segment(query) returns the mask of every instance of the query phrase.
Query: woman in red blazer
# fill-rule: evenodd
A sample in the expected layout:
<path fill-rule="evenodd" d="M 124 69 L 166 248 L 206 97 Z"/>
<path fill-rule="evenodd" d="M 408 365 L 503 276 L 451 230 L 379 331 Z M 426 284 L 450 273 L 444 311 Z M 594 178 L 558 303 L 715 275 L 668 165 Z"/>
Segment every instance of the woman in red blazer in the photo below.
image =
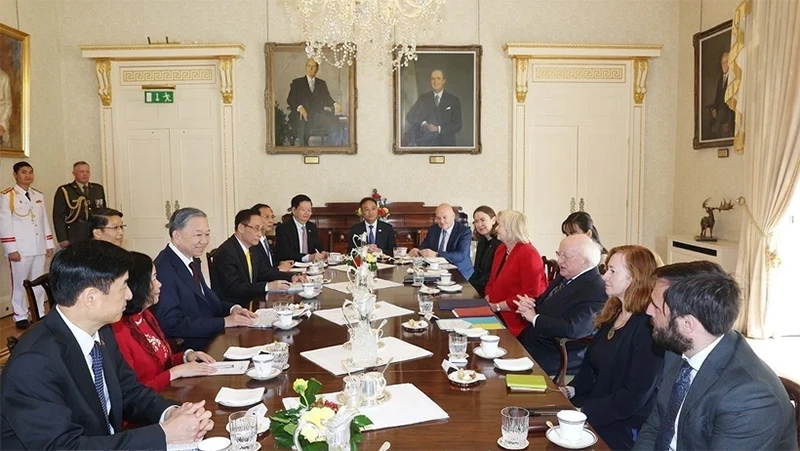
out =
<path fill-rule="evenodd" d="M 517 306 L 514 302 L 519 295 L 526 295 L 533 298 L 539 296 L 547 287 L 545 270 L 541 256 L 531 242 L 528 231 L 527 219 L 522 213 L 511 210 L 504 210 L 497 215 L 497 235 L 501 243 L 495 252 L 490 277 L 485 290 L 487 300 L 500 315 L 511 333 L 518 336 L 524 328 L 529 323 L 517 313 Z"/>
<path fill-rule="evenodd" d="M 134 263 L 129 273 L 128 284 L 133 297 L 128 301 L 122 319 L 112 325 L 119 348 L 125 360 L 134 371 L 141 383 L 157 391 L 161 391 L 170 385 L 170 381 L 179 378 L 213 374 L 215 369 L 200 362 L 214 363 L 215 359 L 203 352 L 188 350 L 184 352 L 173 354 L 157 321 L 148 308 L 158 302 L 161 284 L 157 279 L 152 259 L 144 254 L 132 252 Z"/>

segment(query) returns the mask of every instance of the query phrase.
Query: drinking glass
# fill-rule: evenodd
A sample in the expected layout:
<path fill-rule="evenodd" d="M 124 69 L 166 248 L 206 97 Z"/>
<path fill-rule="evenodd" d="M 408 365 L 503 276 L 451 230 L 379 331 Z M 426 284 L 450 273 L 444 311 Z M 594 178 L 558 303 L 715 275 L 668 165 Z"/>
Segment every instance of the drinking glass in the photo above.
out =
<path fill-rule="evenodd" d="M 234 451 L 254 451 L 256 447 L 257 429 L 257 418 L 254 412 L 241 411 L 233 413 L 229 417 L 229 426 L 231 439 Z"/>
<path fill-rule="evenodd" d="M 421 266 L 419 267 L 415 267 L 413 271 L 413 275 L 412 284 L 413 286 L 420 287 L 424 285 L 425 276 L 422 268 Z"/>
<path fill-rule="evenodd" d="M 462 356 L 466 354 L 467 344 L 467 336 L 465 335 L 454 332 L 449 334 L 449 349 L 450 353 L 456 356 Z"/>
<path fill-rule="evenodd" d="M 276 312 L 286 311 L 289 310 L 289 306 L 287 302 L 273 302 L 272 306 Z"/>
<path fill-rule="evenodd" d="M 273 367 L 283 370 L 286 365 L 287 365 L 289 357 L 289 343 L 278 342 L 271 344 L 272 348 L 268 353 L 274 356 Z"/>
<path fill-rule="evenodd" d="M 414 268 L 422 268 L 423 266 L 424 260 L 422 257 L 418 256 L 417 257 L 413 257 L 412 262 Z"/>
<path fill-rule="evenodd" d="M 501 428 L 503 441 L 510 447 L 521 447 L 527 439 L 529 422 L 529 411 L 523 408 L 522 407 L 506 407 L 501 410 L 502 420 Z"/>
<path fill-rule="evenodd" d="M 433 309 L 434 301 L 433 296 L 426 294 L 418 293 L 417 296 L 419 307 L 419 312 L 424 316 L 426 316 L 433 313 Z"/>

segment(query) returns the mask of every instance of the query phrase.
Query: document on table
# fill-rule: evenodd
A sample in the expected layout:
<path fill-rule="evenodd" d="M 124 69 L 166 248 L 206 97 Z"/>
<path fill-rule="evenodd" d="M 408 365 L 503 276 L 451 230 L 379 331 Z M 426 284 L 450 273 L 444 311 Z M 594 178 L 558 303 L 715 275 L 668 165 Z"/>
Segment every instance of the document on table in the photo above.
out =
<path fill-rule="evenodd" d="M 217 371 L 211 375 L 237 375 L 244 374 L 247 370 L 249 366 L 249 360 L 244 360 L 240 361 L 225 361 L 206 364 L 212 367 L 216 368 Z"/>
<path fill-rule="evenodd" d="M 457 328 L 464 329 L 472 328 L 472 324 L 464 320 L 460 319 L 441 319 L 436 322 L 441 331 L 452 331 Z"/>
<path fill-rule="evenodd" d="M 352 350 L 347 350 L 341 345 L 337 345 L 324 348 L 301 352 L 300 355 L 326 370 L 337 376 L 347 374 L 349 370 L 354 372 L 363 368 L 347 367 L 342 362 L 352 357 Z M 378 356 L 384 362 L 388 362 L 391 357 L 395 363 L 429 357 L 433 355 L 432 352 L 394 337 L 385 337 L 380 341 L 385 345 L 378 350 Z"/>

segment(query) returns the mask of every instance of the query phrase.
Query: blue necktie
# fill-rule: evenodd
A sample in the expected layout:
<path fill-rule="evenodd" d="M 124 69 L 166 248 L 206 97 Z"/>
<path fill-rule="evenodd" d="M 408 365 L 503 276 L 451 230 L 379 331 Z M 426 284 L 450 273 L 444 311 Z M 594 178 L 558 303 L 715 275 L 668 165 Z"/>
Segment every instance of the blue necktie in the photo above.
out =
<path fill-rule="evenodd" d="M 445 252 L 446 248 L 446 243 L 447 231 L 443 230 L 442 233 L 437 253 L 441 253 Z"/>
<path fill-rule="evenodd" d="M 265 250 L 269 260 L 270 266 L 275 266 L 273 262 L 270 248 L 269 243 L 267 239 L 266 238 L 263 242 L 264 244 Z"/>
<path fill-rule="evenodd" d="M 103 365 L 103 359 L 99 342 L 95 341 L 94 346 L 90 354 L 92 358 L 92 368 L 94 375 L 94 384 L 106 422 L 109 433 L 111 433 L 112 429 L 108 417 L 108 409 L 104 392 Z"/>
<path fill-rule="evenodd" d="M 373 228 L 374 230 L 374 225 L 370 225 L 369 227 L 368 244 L 375 244 L 375 238 Z"/>
<path fill-rule="evenodd" d="M 673 437 L 675 433 L 675 421 L 681 406 L 689 390 L 690 384 L 690 376 L 692 368 L 689 364 L 687 360 L 683 359 L 678 377 L 673 386 L 668 405 L 665 414 L 661 419 L 661 423 L 655 443 L 654 449 L 658 451 L 668 451 Z"/>

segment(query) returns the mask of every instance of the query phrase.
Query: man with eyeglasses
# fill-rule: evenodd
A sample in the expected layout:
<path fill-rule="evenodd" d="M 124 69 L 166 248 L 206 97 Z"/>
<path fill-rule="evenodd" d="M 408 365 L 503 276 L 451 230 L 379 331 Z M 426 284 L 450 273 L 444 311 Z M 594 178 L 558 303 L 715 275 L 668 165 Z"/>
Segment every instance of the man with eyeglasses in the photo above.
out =
<path fill-rule="evenodd" d="M 561 242 L 558 251 L 559 276 L 554 279 L 543 293 L 535 299 L 525 296 L 518 296 L 518 313 L 531 323 L 525 327 L 518 337 L 519 340 L 544 371 L 551 375 L 555 374 L 559 369 L 560 361 L 560 351 L 554 337 L 578 339 L 590 336 L 595 332 L 594 317 L 603 307 L 607 299 L 604 282 L 597 267 L 601 258 L 601 249 L 588 235 L 578 234 L 565 237 Z M 584 356 L 586 344 L 571 344 L 567 346 L 568 362 L 567 374 L 576 374 Z"/>
<path fill-rule="evenodd" d="M 269 205 L 258 203 L 250 209 L 258 211 L 261 217 L 263 226 L 262 229 L 262 236 L 258 244 L 251 248 L 251 252 L 258 253 L 264 260 L 267 265 L 272 268 L 276 268 L 283 272 L 288 272 L 294 265 L 294 260 L 287 260 L 279 261 L 275 255 L 273 246 L 275 241 L 271 244 L 268 237 L 272 235 L 274 240 L 275 218 L 273 211 Z"/>
<path fill-rule="evenodd" d="M 122 247 L 126 225 L 122 222 L 123 214 L 117 210 L 105 208 L 94 210 L 89 219 L 89 235 L 91 239 L 109 242 L 118 246 Z"/>

